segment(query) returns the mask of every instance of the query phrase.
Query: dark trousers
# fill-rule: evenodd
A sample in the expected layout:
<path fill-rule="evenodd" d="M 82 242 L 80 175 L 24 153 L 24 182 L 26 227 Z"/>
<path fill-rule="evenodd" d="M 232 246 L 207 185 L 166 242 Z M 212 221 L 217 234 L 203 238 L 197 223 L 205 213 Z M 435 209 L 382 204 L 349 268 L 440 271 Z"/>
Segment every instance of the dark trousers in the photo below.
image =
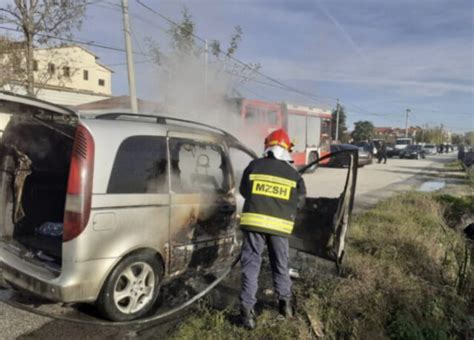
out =
<path fill-rule="evenodd" d="M 378 158 L 378 164 L 379 162 L 380 164 L 383 159 L 385 164 L 387 161 L 387 154 L 382 152 L 381 152 L 377 154 Z"/>
<path fill-rule="evenodd" d="M 253 308 L 257 301 L 256 296 L 258 288 L 258 280 L 265 243 L 267 244 L 269 257 L 272 270 L 273 283 L 278 299 L 283 300 L 289 300 L 291 297 L 291 287 L 292 285 L 288 267 L 289 247 L 289 242 L 287 238 L 283 237 L 253 232 L 247 231 L 243 231 L 244 236 L 241 254 L 241 286 L 240 301 L 242 306 L 249 309 Z"/>

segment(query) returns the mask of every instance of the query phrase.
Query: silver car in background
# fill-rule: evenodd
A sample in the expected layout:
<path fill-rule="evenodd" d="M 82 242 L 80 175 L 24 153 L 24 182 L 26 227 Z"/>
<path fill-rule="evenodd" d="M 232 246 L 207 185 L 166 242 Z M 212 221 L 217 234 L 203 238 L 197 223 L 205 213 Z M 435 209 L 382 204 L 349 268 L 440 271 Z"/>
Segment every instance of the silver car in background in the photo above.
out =
<path fill-rule="evenodd" d="M 425 144 L 423 147 L 425 151 L 426 155 L 433 155 L 437 154 L 437 146 L 433 144 Z"/>

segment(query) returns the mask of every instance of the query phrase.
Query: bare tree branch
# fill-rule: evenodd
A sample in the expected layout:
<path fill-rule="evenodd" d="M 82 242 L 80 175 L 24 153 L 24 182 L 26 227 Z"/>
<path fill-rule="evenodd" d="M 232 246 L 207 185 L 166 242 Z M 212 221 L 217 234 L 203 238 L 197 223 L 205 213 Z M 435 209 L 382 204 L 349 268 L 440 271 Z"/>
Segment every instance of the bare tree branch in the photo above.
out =
<path fill-rule="evenodd" d="M 85 13 L 86 0 L 62 0 L 58 1 L 50 0 L 14 0 L 13 6 L 10 4 L 5 7 L 0 9 L 4 14 L 0 16 L 0 20 L 7 20 L 17 28 L 23 35 L 25 43 L 24 47 L 26 51 L 25 55 L 27 94 L 35 96 L 34 86 L 36 86 L 33 71 L 33 51 L 35 43 L 47 44 L 51 38 L 63 37 L 69 37 L 73 30 L 80 27 Z M 40 34 L 40 38 L 36 37 Z"/>

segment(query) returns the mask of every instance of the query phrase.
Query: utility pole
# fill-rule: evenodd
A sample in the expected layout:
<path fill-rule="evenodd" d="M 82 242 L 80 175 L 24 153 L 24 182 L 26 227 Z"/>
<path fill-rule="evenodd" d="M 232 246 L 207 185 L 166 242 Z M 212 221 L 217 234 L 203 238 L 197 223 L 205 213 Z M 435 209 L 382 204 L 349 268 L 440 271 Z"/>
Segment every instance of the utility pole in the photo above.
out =
<path fill-rule="evenodd" d="M 204 59 L 204 94 L 207 95 L 208 89 L 208 42 L 206 38 L 205 42 Z"/>
<path fill-rule="evenodd" d="M 132 48 L 130 33 L 130 28 L 128 10 L 128 0 L 122 0 L 123 24 L 125 38 L 126 54 L 127 58 L 128 74 L 129 89 L 131 112 L 136 114 L 138 111 L 138 106 L 136 92 L 135 75 L 133 59 Z"/>
<path fill-rule="evenodd" d="M 339 139 L 339 107 L 339 99 L 337 99 L 336 110 L 336 125 L 335 136 L 335 140 L 338 141 Z"/>
<path fill-rule="evenodd" d="M 409 114 L 411 111 L 411 110 L 407 108 L 406 111 L 406 117 L 405 132 L 405 137 L 408 137 L 408 120 Z"/>

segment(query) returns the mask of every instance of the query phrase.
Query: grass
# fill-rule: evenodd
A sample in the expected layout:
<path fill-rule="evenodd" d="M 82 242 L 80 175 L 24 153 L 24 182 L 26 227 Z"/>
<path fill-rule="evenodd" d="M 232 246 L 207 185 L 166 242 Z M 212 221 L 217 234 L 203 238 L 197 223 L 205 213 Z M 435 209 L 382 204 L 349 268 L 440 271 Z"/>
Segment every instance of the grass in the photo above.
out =
<path fill-rule="evenodd" d="M 461 161 L 459 160 L 454 160 L 454 161 L 447 163 L 444 164 L 444 168 L 448 169 L 457 170 L 461 170 L 463 169 L 463 165 Z"/>
<path fill-rule="evenodd" d="M 465 171 L 466 173 L 465 178 L 467 178 L 468 185 L 472 188 L 474 188 L 474 167 L 468 167 L 470 168 L 465 167 L 463 163 L 459 160 L 456 160 L 449 163 L 444 164 L 444 168 L 448 171 Z"/>
<path fill-rule="evenodd" d="M 449 227 L 459 220 L 464 213 L 472 213 L 474 198 L 470 196 L 460 199 L 444 195 L 440 196 L 410 192 L 393 197 L 380 203 L 373 209 L 356 217 L 353 222 L 348 241 L 347 256 L 342 277 L 333 277 L 311 274 L 295 282 L 294 291 L 297 315 L 293 320 L 276 321 L 274 310 L 265 310 L 258 316 L 258 328 L 252 333 L 240 328 L 235 320 L 237 311 L 233 310 L 216 311 L 205 305 L 201 305 L 198 312 L 181 325 L 172 336 L 177 339 L 240 339 L 244 338 L 261 339 L 304 339 L 322 336 L 326 339 L 454 339 L 461 336 L 469 301 L 468 289 L 473 280 L 469 270 L 469 251 L 464 237 Z"/>

